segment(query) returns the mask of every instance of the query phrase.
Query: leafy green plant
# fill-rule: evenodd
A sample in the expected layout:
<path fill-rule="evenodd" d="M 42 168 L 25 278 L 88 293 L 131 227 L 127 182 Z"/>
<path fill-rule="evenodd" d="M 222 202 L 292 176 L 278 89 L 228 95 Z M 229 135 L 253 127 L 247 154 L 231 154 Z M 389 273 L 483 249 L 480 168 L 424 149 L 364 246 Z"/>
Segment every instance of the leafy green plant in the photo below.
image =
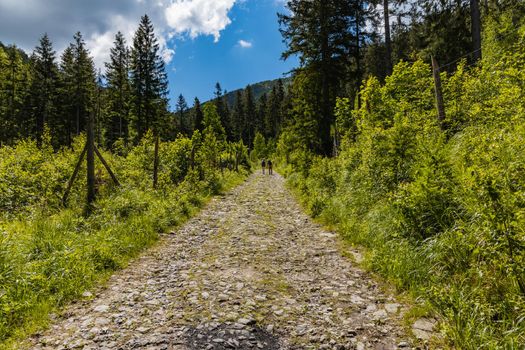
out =
<path fill-rule="evenodd" d="M 338 156 L 334 158 L 301 157 L 301 147 L 289 147 L 300 139 L 300 129 L 287 128 L 278 142 L 278 150 L 288 165 L 288 181 L 312 215 L 337 228 L 345 240 L 368 247 L 366 266 L 388 278 L 399 288 L 424 298 L 444 320 L 441 327 L 453 346 L 463 349 L 519 348 L 525 341 L 525 196 L 525 88 L 525 24 L 516 29 L 510 14 L 487 26 L 484 58 L 480 66 L 467 68 L 462 61 L 454 75 L 442 74 L 447 116 L 443 130 L 438 123 L 434 103 L 431 67 L 421 61 L 399 63 L 383 85 L 373 76 L 362 85 L 360 107 L 355 106 L 347 99 L 339 99 L 335 110 L 340 147 Z M 297 104 L 294 113 L 305 113 L 296 120 L 308 120 L 308 110 Z"/>
<path fill-rule="evenodd" d="M 207 197 L 240 182 L 247 174 L 241 163 L 237 172 L 227 169 L 220 170 L 215 159 L 229 145 L 218 139 L 214 129 L 208 127 L 202 139 L 198 131 L 192 139 L 181 137 L 172 142 L 160 142 L 159 186 L 157 190 L 152 190 L 152 180 L 154 137 L 148 132 L 138 145 L 117 153 L 101 152 L 116 174 L 122 186 L 115 187 L 102 165 L 97 161 L 97 199 L 90 217 L 83 216 L 86 176 L 83 166 L 72 189 L 67 209 L 62 206 L 61 197 L 85 142 L 85 137 L 81 136 L 74 141 L 72 148 L 64 148 L 55 152 L 46 140 L 40 147 L 33 140 L 23 140 L 12 146 L 0 146 L 0 347 L 40 327 L 47 322 L 46 315 L 80 296 L 86 290 L 115 270 L 124 267 L 129 260 L 157 241 L 160 233 L 182 223 L 194 213 Z M 246 156 L 245 146 L 234 144 L 232 148 L 240 152 L 239 160 Z"/>

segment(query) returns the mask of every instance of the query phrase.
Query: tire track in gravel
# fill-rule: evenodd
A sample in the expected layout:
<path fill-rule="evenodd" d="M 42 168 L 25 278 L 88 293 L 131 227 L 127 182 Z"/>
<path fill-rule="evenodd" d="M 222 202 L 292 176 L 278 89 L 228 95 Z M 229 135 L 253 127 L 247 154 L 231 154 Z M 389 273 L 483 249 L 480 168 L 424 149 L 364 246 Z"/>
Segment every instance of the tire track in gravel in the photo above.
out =
<path fill-rule="evenodd" d="M 175 232 L 163 236 L 161 243 L 112 277 L 105 288 L 92 297 L 73 305 L 46 331 L 31 338 L 28 344 L 33 349 L 250 349 L 393 349 L 408 346 L 408 338 L 401 326 L 401 320 L 406 308 L 379 289 L 378 284 L 339 252 L 337 237 L 311 221 L 285 187 L 280 175 L 264 176 L 258 173 L 251 175 L 245 183 L 226 194 L 215 198 L 196 216 Z"/>

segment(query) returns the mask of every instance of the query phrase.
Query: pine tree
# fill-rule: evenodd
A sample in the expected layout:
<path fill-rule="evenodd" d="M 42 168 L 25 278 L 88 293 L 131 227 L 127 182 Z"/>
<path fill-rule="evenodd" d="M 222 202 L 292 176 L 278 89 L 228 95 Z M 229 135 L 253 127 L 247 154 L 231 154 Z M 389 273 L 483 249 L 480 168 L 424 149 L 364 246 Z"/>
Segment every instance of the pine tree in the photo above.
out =
<path fill-rule="evenodd" d="M 384 27 L 385 39 L 386 53 L 385 57 L 386 69 L 386 75 L 390 75 L 392 72 L 392 46 L 391 42 L 390 19 L 390 15 L 389 0 L 383 0 L 383 9 Z"/>
<path fill-rule="evenodd" d="M 267 106 L 268 98 L 266 93 L 264 93 L 259 99 L 259 100 L 257 104 L 257 111 L 255 125 L 255 132 L 265 136 L 268 137 L 265 132 L 265 126 L 266 114 L 268 110 Z"/>
<path fill-rule="evenodd" d="M 111 146 L 119 138 L 127 141 L 129 136 L 130 93 L 129 66 L 130 54 L 124 37 L 122 33 L 118 32 L 115 37 L 114 45 L 110 51 L 110 61 L 105 64 L 106 70 L 105 75 L 107 82 L 106 94 L 107 98 L 107 108 L 108 118 L 105 128 L 105 140 L 107 146 Z"/>
<path fill-rule="evenodd" d="M 227 130 L 228 138 L 231 136 L 229 131 L 231 130 L 229 116 L 230 118 L 227 103 L 225 100 L 225 93 L 222 88 L 218 81 L 215 86 L 214 99 L 214 104 L 216 105 L 217 111 L 221 119 L 221 123 L 225 128 Z"/>
<path fill-rule="evenodd" d="M 148 129 L 152 129 L 157 133 L 164 128 L 168 130 L 167 113 L 167 96 L 168 92 L 167 81 L 167 75 L 165 71 L 165 66 L 159 51 L 159 45 L 154 33 L 154 28 L 148 16 L 144 15 L 136 32 L 133 41 L 133 46 L 131 52 L 131 88 L 133 119 L 133 124 L 135 135 L 135 141 L 140 140 Z"/>
<path fill-rule="evenodd" d="M 204 118 L 203 113 L 199 99 L 195 97 L 193 109 L 194 130 L 197 130 L 202 131 L 204 127 L 203 124 L 203 120 Z"/>
<path fill-rule="evenodd" d="M 15 46 L 9 46 L 2 50 L 0 60 L 0 91 L 2 98 L 0 101 L 0 143 L 13 143 L 18 137 L 30 136 L 30 131 L 33 129 L 29 117 L 28 103 L 29 95 L 29 89 L 31 82 L 30 68 L 27 62 L 27 56 Z"/>
<path fill-rule="evenodd" d="M 360 32 L 363 26 L 363 19 L 355 12 L 363 6 L 356 6 L 362 2 L 356 0 L 290 0 L 286 3 L 291 14 L 279 14 L 280 30 L 288 49 L 281 55 L 284 60 L 293 55 L 299 55 L 302 70 L 311 71 L 317 79 L 317 91 L 314 93 L 320 97 L 318 109 L 315 114 L 319 115 L 319 131 L 320 145 L 319 152 L 326 155 L 331 154 L 332 144 L 330 133 L 330 127 L 334 121 L 333 108 L 339 87 L 346 74 L 348 62 L 352 53 L 357 64 L 357 76 L 360 71 L 359 66 L 360 58 L 359 47 L 364 41 Z M 352 20 L 356 25 L 352 26 Z"/>
<path fill-rule="evenodd" d="M 351 1 L 347 1 L 349 7 L 348 11 L 351 13 L 350 25 L 355 40 L 351 56 L 352 56 L 354 63 L 353 79 L 354 84 L 354 88 L 351 95 L 354 99 L 356 96 L 359 106 L 360 104 L 360 98 L 359 91 L 361 87 L 365 69 L 363 62 L 363 49 L 370 40 L 372 33 L 367 30 L 368 24 L 373 21 L 376 17 L 375 7 L 371 6 L 364 0 L 353 0 Z"/>
<path fill-rule="evenodd" d="M 227 140 L 229 141 L 233 141 L 233 132 L 231 116 L 231 112 L 228 101 L 228 97 L 226 93 L 226 91 L 224 91 L 222 98 L 223 114 L 221 118 L 221 121 L 223 121 L 223 126 L 224 126 L 226 130 Z"/>
<path fill-rule="evenodd" d="M 183 134 L 187 134 L 189 133 L 189 129 L 188 124 L 186 120 L 185 121 L 186 117 L 188 106 L 184 97 L 182 94 L 180 94 L 177 101 L 176 108 L 176 112 L 178 116 L 178 130 Z"/>
<path fill-rule="evenodd" d="M 98 69 L 96 76 L 96 94 L 94 103 L 95 111 L 95 133 L 97 143 L 102 144 L 104 135 L 107 134 L 105 125 L 108 119 L 107 115 L 103 106 L 107 106 L 106 98 L 107 94 L 105 93 L 106 87 L 104 83 L 104 78 L 101 69 Z"/>
<path fill-rule="evenodd" d="M 223 106 L 223 102 L 222 97 L 223 95 L 222 88 L 219 82 L 217 82 L 215 86 L 214 97 L 214 102 L 217 108 L 217 113 L 218 111 L 219 115 L 222 110 Z"/>
<path fill-rule="evenodd" d="M 280 122 L 280 99 L 278 90 L 276 86 L 274 86 L 271 91 L 268 99 L 267 106 L 267 110 L 265 114 L 265 118 L 264 122 L 265 128 L 265 136 L 268 138 L 277 137 L 277 126 Z"/>
<path fill-rule="evenodd" d="M 420 6 L 414 16 L 417 16 L 416 20 L 411 26 L 410 32 L 412 36 L 411 40 L 413 44 L 410 50 L 422 52 L 420 53 L 428 58 L 431 55 L 437 57 L 439 61 L 445 63 L 453 61 L 460 57 L 464 56 L 472 51 L 472 37 L 470 21 L 470 5 L 469 1 L 463 0 L 441 2 L 443 1 L 424 0 L 420 0 Z M 446 67 L 451 71 L 455 69 L 455 65 Z"/>
<path fill-rule="evenodd" d="M 257 116 L 257 113 L 251 86 L 249 84 L 244 91 L 244 117 L 243 140 L 247 146 L 252 146 L 255 135 L 255 120 Z"/>
<path fill-rule="evenodd" d="M 278 79 L 277 83 L 276 92 L 277 102 L 281 105 L 285 97 L 285 93 L 284 86 L 282 79 Z"/>
<path fill-rule="evenodd" d="M 75 60 L 74 65 L 75 98 L 76 118 L 76 134 L 78 134 L 86 128 L 89 113 L 94 110 L 94 102 L 96 82 L 96 77 L 94 65 L 92 58 L 89 55 L 89 53 L 85 46 L 85 43 L 80 32 L 77 32 L 74 37 L 73 51 Z"/>
<path fill-rule="evenodd" d="M 77 32 L 74 37 L 74 42 L 70 44 L 63 53 L 60 66 L 60 87 L 59 91 L 60 105 L 60 121 L 56 126 L 57 129 L 65 129 L 65 132 L 58 135 L 60 144 L 70 144 L 72 140 L 71 136 L 79 134 L 85 130 L 90 112 L 95 111 L 96 83 L 96 75 L 93 61 L 89 54 L 84 41 L 80 32 Z"/>
<path fill-rule="evenodd" d="M 220 142 L 225 141 L 225 131 L 223 125 L 221 124 L 220 117 L 217 110 L 216 105 L 212 103 L 208 103 L 204 105 L 203 112 L 204 117 L 203 121 L 203 125 L 205 130 L 205 134 L 209 133 L 213 134 L 216 139 Z"/>
<path fill-rule="evenodd" d="M 283 119 L 283 115 L 284 103 L 286 98 L 286 94 L 283 83 L 282 79 L 279 79 L 277 84 L 276 97 L 276 106 L 274 106 L 276 109 L 274 116 L 274 128 L 273 133 L 274 137 L 277 137 L 280 131 L 280 128 L 284 121 Z"/>
<path fill-rule="evenodd" d="M 56 139 L 58 144 L 64 145 L 65 144 L 70 145 L 72 140 L 71 136 L 74 134 L 75 114 L 76 110 L 75 105 L 75 81 L 74 77 L 75 73 L 75 61 L 73 45 L 69 45 L 64 51 L 61 57 L 60 68 L 60 75 L 59 97 L 60 101 L 59 110 L 59 120 L 53 129 L 55 134 L 54 138 Z"/>
<path fill-rule="evenodd" d="M 52 44 L 47 34 L 44 34 L 34 51 L 31 60 L 33 77 L 31 87 L 31 106 L 32 118 L 34 122 L 33 129 L 36 137 L 40 142 L 44 131 L 44 126 L 47 124 L 52 132 L 60 132 L 54 128 L 59 123 L 57 112 L 59 78 L 58 73 L 58 67 L 56 61 L 56 53 L 53 49 Z"/>
<path fill-rule="evenodd" d="M 7 131 L 10 126 L 9 125 L 7 115 L 8 105 L 7 103 L 9 94 L 6 85 L 8 73 L 7 74 L 8 58 L 7 52 L 0 45 L 0 146 L 7 142 Z"/>
<path fill-rule="evenodd" d="M 243 134 L 245 127 L 245 111 L 242 90 L 237 90 L 236 94 L 234 107 L 231 115 L 232 125 L 233 134 L 234 140 L 238 141 L 243 140 Z"/>

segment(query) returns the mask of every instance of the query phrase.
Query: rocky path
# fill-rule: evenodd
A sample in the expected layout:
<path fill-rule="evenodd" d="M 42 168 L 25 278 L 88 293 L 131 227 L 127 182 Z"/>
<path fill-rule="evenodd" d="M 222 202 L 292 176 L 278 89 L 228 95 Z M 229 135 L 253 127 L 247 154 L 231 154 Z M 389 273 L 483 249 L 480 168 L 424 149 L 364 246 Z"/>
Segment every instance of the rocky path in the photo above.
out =
<path fill-rule="evenodd" d="M 340 253 L 335 235 L 322 229 L 305 215 L 284 185 L 283 179 L 279 175 L 269 176 L 254 173 L 245 183 L 222 197 L 216 197 L 198 215 L 177 231 L 163 237 L 162 243 L 112 277 L 107 286 L 94 296 L 85 292 L 86 300 L 71 307 L 48 331 L 32 338 L 29 347 L 35 349 L 267 349 L 393 349 L 410 346 L 399 323 L 405 308 L 380 290 L 377 284 Z"/>

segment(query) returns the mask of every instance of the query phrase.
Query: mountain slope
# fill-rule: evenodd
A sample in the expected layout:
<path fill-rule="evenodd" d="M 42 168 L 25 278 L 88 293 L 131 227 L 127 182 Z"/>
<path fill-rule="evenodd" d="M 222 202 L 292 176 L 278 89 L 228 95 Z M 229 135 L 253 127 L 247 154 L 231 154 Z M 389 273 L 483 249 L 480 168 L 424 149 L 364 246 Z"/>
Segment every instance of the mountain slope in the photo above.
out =
<path fill-rule="evenodd" d="M 269 80 L 256 83 L 250 85 L 255 101 L 258 101 L 265 93 L 268 94 L 270 93 L 274 86 L 277 86 L 279 79 Z M 233 91 L 227 92 L 225 95 L 229 107 L 231 108 L 234 106 L 236 97 L 238 91 L 244 90 L 244 88 L 240 89 L 237 89 Z M 286 91 L 291 82 L 291 78 L 287 77 L 288 78 L 281 78 Z"/>

